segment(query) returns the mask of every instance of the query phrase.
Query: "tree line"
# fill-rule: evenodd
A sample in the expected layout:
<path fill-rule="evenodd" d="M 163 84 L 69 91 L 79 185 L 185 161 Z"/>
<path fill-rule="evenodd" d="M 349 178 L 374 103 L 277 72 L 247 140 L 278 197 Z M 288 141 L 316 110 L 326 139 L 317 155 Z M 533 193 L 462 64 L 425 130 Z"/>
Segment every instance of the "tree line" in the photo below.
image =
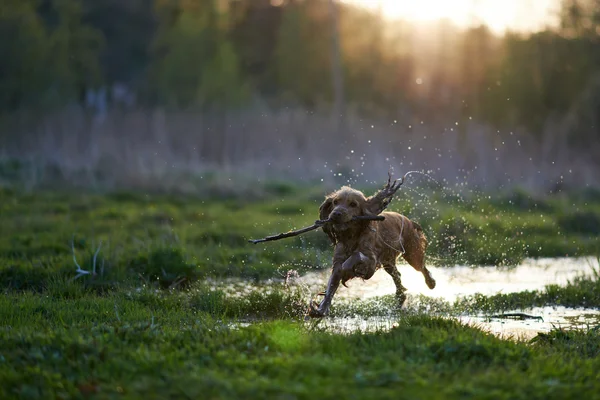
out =
<path fill-rule="evenodd" d="M 381 14 L 330 0 L 19 0 L 3 0 L 0 10 L 0 113 L 26 109 L 51 110 L 75 103 L 83 104 L 90 92 L 119 85 L 134 95 L 137 107 L 190 108 L 216 112 L 238 108 L 259 99 L 273 107 L 301 107 L 308 110 L 332 107 L 334 92 L 332 73 L 334 34 L 338 40 L 345 107 L 361 115 L 399 119 L 405 117 L 416 121 L 453 117 L 459 122 L 474 119 L 505 129 L 524 127 L 534 134 L 541 132 L 547 124 L 570 114 L 587 122 L 579 124 L 572 141 L 580 143 L 600 135 L 600 121 L 596 115 L 600 102 L 600 0 L 562 0 L 559 26 L 531 34 L 509 32 L 499 37 L 484 26 L 460 29 L 444 21 L 424 32 L 408 21 L 389 21 Z M 332 3 L 337 14 L 336 30 L 332 29 Z"/>

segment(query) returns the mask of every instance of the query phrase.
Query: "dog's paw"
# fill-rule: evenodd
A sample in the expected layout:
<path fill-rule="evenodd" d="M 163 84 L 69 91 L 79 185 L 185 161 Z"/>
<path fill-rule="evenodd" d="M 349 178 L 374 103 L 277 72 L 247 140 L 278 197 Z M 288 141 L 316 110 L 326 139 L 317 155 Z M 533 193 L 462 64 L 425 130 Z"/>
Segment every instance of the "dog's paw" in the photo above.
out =
<path fill-rule="evenodd" d="M 429 288 L 430 289 L 434 289 L 436 287 L 436 283 L 435 279 L 431 278 L 427 279 L 426 278 L 426 283 Z"/>
<path fill-rule="evenodd" d="M 312 301 L 311 301 L 307 315 L 308 317 L 313 318 L 321 318 L 325 316 L 324 312 L 320 310 L 319 306 L 316 302 Z"/>
<path fill-rule="evenodd" d="M 402 291 L 396 293 L 396 299 L 398 308 L 401 308 L 406 300 L 407 298 L 407 297 L 404 291 Z"/>

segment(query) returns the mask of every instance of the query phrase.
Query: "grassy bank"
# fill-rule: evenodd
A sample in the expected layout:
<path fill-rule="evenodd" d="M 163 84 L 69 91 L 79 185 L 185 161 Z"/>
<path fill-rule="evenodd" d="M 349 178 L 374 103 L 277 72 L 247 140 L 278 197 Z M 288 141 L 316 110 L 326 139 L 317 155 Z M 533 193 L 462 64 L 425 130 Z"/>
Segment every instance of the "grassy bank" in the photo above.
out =
<path fill-rule="evenodd" d="M 397 326 L 390 331 L 335 333 L 303 320 L 308 295 L 298 287 L 284 289 L 280 281 L 243 288 L 225 287 L 205 278 L 242 277 L 253 280 L 282 277 L 288 269 L 304 270 L 328 267 L 331 251 L 323 233 L 313 232 L 300 238 L 254 246 L 245 240 L 313 223 L 324 191 L 319 188 L 296 188 L 279 184 L 253 196 L 230 196 L 226 199 L 123 193 L 34 192 L 0 191 L 0 284 L 4 292 L 0 299 L 0 398 L 40 399 L 55 398 L 387 398 L 599 398 L 600 332 L 596 327 L 585 331 L 556 331 L 538 336 L 532 343 L 505 341 L 447 317 L 467 312 L 493 312 L 551 304 L 600 307 L 598 276 L 578 279 L 563 287 L 548 286 L 545 290 L 487 297 L 475 296 L 451 304 L 427 298 L 414 299 L 403 312 L 394 309 L 392 296 L 352 303 L 336 302 L 331 312 L 335 317 L 384 315 Z M 594 254 L 598 234 L 594 220 L 600 215 L 598 201 L 588 195 L 536 199 L 517 193 L 495 198 L 460 199 L 434 195 L 410 197 L 409 193 L 391 205 L 423 223 L 431 240 L 431 263 L 449 264 L 461 261 L 511 263 L 525 256 L 579 255 Z M 71 245 L 72 239 L 77 263 L 85 271 L 97 271 L 77 278 Z"/>
<path fill-rule="evenodd" d="M 556 331 L 539 336 L 531 343 L 504 341 L 476 329 L 445 318 L 411 313 L 396 316 L 397 326 L 388 332 L 333 334 L 293 319 L 293 313 L 279 312 L 276 320 L 259 320 L 249 327 L 238 327 L 225 309 L 212 307 L 221 303 L 205 292 L 191 290 L 188 294 L 174 293 L 158 295 L 153 291 L 116 292 L 102 296 L 61 285 L 46 295 L 28 293 L 3 295 L 0 300 L 0 397 L 28 399 L 67 398 L 448 398 L 540 398 L 599 398 L 600 332 L 593 329 L 585 331 Z M 260 309 L 260 301 L 277 301 L 261 295 L 244 300 Z M 245 312 L 238 301 L 238 312 Z"/>
<path fill-rule="evenodd" d="M 335 303 L 332 316 L 368 317 L 378 315 L 396 323 L 391 331 L 335 333 L 301 321 L 308 300 L 295 288 L 283 290 L 281 283 L 257 287 L 231 296 L 219 287 L 212 287 L 207 283 L 197 283 L 182 291 L 167 291 L 151 288 L 121 289 L 99 294 L 76 281 L 52 281 L 43 293 L 7 291 L 0 299 L 0 397 L 5 398 L 268 398 L 473 398 L 599 398 L 600 330 L 596 327 L 581 331 L 558 330 L 539 335 L 530 342 L 513 342 L 499 339 L 476 328 L 462 325 L 449 317 L 467 312 L 495 312 L 505 310 L 508 297 L 523 307 L 557 303 L 551 294 L 568 299 L 573 306 L 592 305 L 575 301 L 598 298 L 598 277 L 577 280 L 563 288 L 548 287 L 545 291 L 517 293 L 503 298 L 477 296 L 452 304 L 424 298 L 410 302 L 404 311 L 395 311 L 392 296 L 365 301 Z"/>
<path fill-rule="evenodd" d="M 5 399 L 94 398 L 383 398 L 446 398 L 535 399 L 600 398 L 600 331 L 597 326 L 584 330 L 556 330 L 539 335 L 529 342 L 506 341 L 447 317 L 469 311 L 495 312 L 505 310 L 506 303 L 497 298 L 479 296 L 451 304 L 424 298 L 413 300 L 404 311 L 395 311 L 391 297 L 349 303 L 337 302 L 333 311 L 334 316 L 360 316 L 384 315 L 396 325 L 389 331 L 335 333 L 302 319 L 307 299 L 295 288 L 284 290 L 280 284 L 263 285 L 231 296 L 221 286 L 213 287 L 208 283 L 195 283 L 185 290 L 166 291 L 148 287 L 115 290 L 100 294 L 78 282 L 52 280 L 43 293 L 6 291 L 0 300 L 0 397 Z M 549 287 L 544 291 L 513 294 L 511 298 L 522 306 L 553 304 L 552 293 L 563 299 L 567 293 L 578 293 L 579 299 L 598 297 L 598 276 L 577 280 L 562 288 Z"/>
<path fill-rule="evenodd" d="M 300 237 L 258 245 L 250 245 L 246 240 L 312 224 L 317 217 L 318 207 L 326 191 L 321 187 L 299 187 L 273 183 L 261 188 L 261 193 L 232 195 L 218 198 L 134 193 L 95 194 L 72 191 L 53 192 L 41 191 L 31 193 L 6 189 L 0 190 L 0 213 L 2 222 L 0 238 L 0 286 L 13 289 L 43 289 L 51 279 L 74 278 L 76 267 L 72 252 L 73 245 L 79 266 L 92 272 L 95 251 L 97 276 L 85 275 L 78 280 L 101 290 L 127 285 L 151 284 L 163 287 L 182 286 L 206 277 L 280 278 L 290 269 L 301 271 L 330 267 L 331 248 L 324 234 L 316 230 Z M 403 191 L 390 207 L 418 221 L 424 226 L 430 241 L 429 264 L 450 265 L 461 263 L 480 265 L 513 264 L 525 257 L 582 256 L 598 252 L 600 225 L 600 200 L 595 192 L 538 199 L 520 192 L 493 197 L 474 196 L 469 199 L 437 193 Z"/>

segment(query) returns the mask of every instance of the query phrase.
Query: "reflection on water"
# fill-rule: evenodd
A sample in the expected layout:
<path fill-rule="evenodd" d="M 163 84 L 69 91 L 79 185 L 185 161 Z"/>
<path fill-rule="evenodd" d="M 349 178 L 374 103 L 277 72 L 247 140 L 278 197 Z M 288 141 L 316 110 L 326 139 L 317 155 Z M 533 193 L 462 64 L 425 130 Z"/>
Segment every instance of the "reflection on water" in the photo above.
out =
<path fill-rule="evenodd" d="M 307 326 L 317 326 L 334 332 L 347 333 L 358 331 L 365 332 L 390 329 L 396 326 L 403 313 L 423 312 L 422 297 L 437 298 L 443 303 L 452 303 L 458 298 L 478 293 L 489 295 L 544 289 L 546 285 L 553 284 L 564 285 L 578 276 L 588 276 L 599 269 L 598 259 L 588 258 L 558 258 L 550 259 L 527 260 L 520 265 L 510 268 L 500 268 L 486 267 L 474 268 L 465 266 L 441 267 L 428 267 L 438 284 L 434 290 L 427 288 L 422 274 L 403 263 L 399 266 L 403 284 L 407 288 L 408 300 L 399 314 L 391 311 L 387 316 L 348 315 L 343 317 L 330 317 L 319 320 L 306 321 Z M 577 309 L 555 306 L 550 306 L 514 311 L 541 318 L 513 319 L 500 316 L 478 315 L 445 315 L 452 318 L 457 318 L 466 324 L 477 326 L 502 338 L 529 339 L 541 332 L 547 332 L 554 328 L 583 328 L 600 325 L 600 311 L 581 308 Z M 334 299 L 334 304 L 352 303 L 356 301 L 378 301 L 376 297 L 395 294 L 395 287 L 391 278 L 385 271 L 379 269 L 369 281 L 357 279 L 348 283 L 348 288 L 340 287 Z M 324 290 L 329 276 L 329 270 L 311 272 L 288 283 L 302 290 L 309 296 Z M 257 289 L 256 285 L 247 282 L 231 281 L 228 290 L 221 280 L 220 288 L 234 295 L 243 295 Z M 260 284 L 263 291 L 282 283 L 272 282 Z M 432 309 L 434 315 L 444 315 Z"/>
<path fill-rule="evenodd" d="M 512 268 L 474 268 L 463 266 L 457 266 L 445 268 L 429 267 L 438 284 L 432 291 L 426 287 L 422 274 L 406 265 L 399 266 L 404 286 L 408 289 L 409 298 L 406 304 L 410 304 L 420 295 L 439 298 L 451 302 L 460 297 L 480 293 L 486 295 L 544 289 L 546 285 L 553 284 L 564 285 L 576 277 L 590 275 L 594 269 L 598 270 L 598 260 L 590 258 L 561 258 L 549 259 L 527 260 L 520 265 Z M 547 332 L 554 328 L 583 328 L 600 325 L 600 311 L 580 308 L 552 307 L 548 306 L 522 310 L 517 310 L 521 313 L 541 318 L 514 319 L 501 316 L 471 315 L 455 316 L 461 321 L 467 324 L 477 326 L 500 337 L 518 339 L 529 339 L 541 332 Z M 336 301 L 349 301 L 391 294 L 395 293 L 395 287 L 389 275 L 381 269 L 368 281 L 355 280 L 348 284 L 349 288 L 341 287 L 336 296 Z M 317 324 L 337 332 L 349 332 L 359 330 L 364 332 L 390 329 L 397 324 L 395 317 L 371 317 L 329 318 Z M 298 279 L 299 283 L 306 285 L 316 291 L 325 286 L 329 271 L 319 271 L 310 273 Z"/>
<path fill-rule="evenodd" d="M 437 282 L 436 289 L 430 290 L 426 285 L 422 274 L 406 264 L 399 265 L 399 270 L 402 276 L 403 285 L 408 289 L 407 293 L 415 295 L 422 294 L 431 297 L 438 297 L 448 301 L 454 301 L 457 297 L 478 293 L 489 295 L 500 293 L 509 293 L 542 289 L 549 284 L 563 285 L 577 276 L 590 275 L 593 269 L 598 269 L 598 260 L 593 258 L 548 258 L 535 260 L 527 260 L 520 265 L 510 268 L 476 267 L 459 266 L 447 267 L 428 267 Z M 390 276 L 383 270 L 378 270 L 371 279 L 364 281 L 357 279 L 348 283 L 349 288 L 341 287 L 336 294 L 336 298 L 356 298 L 365 299 L 370 297 L 386 295 L 395 293 L 395 287 Z M 317 290 L 323 290 L 330 271 L 316 271 L 299 278 L 299 282 Z"/>
<path fill-rule="evenodd" d="M 463 323 L 474 326 L 505 339 L 528 340 L 534 337 L 540 332 L 548 332 L 554 328 L 563 328 L 568 329 L 579 328 L 583 329 L 600 325 L 600 311 L 587 309 L 574 309 L 563 307 L 540 307 L 525 310 L 521 310 L 525 313 L 542 317 L 542 319 L 535 319 L 515 320 L 510 318 L 488 317 L 483 315 L 477 316 L 460 316 L 456 317 Z M 365 317 L 355 316 L 353 317 L 340 317 L 328 318 L 318 321 L 306 321 L 308 326 L 317 326 L 337 333 L 341 333 L 385 331 L 397 326 L 399 317 Z"/>
<path fill-rule="evenodd" d="M 597 326 L 600 322 L 600 311 L 580 308 L 576 309 L 563 307 L 540 307 L 524 310 L 523 312 L 531 315 L 543 317 L 540 319 L 536 319 L 516 320 L 508 318 L 489 318 L 482 316 L 462 316 L 458 319 L 468 324 L 472 324 L 503 338 L 530 339 L 538 334 L 538 332 L 548 332 L 554 328 L 585 328 Z"/>

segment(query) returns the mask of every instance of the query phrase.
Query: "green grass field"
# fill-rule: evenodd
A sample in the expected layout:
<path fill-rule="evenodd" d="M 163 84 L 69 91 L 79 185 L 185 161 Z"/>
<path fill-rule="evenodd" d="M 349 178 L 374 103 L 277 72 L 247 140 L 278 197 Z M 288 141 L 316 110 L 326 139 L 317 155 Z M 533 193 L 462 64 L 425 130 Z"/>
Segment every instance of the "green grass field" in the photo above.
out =
<path fill-rule="evenodd" d="M 259 321 L 248 327 L 236 328 L 231 319 L 216 317 L 215 310 L 206 310 L 206 299 L 182 302 L 177 295 L 158 297 L 120 292 L 107 295 L 81 294 L 77 296 L 10 294 L 0 299 L 0 317 L 3 323 L 0 333 L 0 398 L 72 398 L 426 398 L 480 398 L 499 399 L 600 398 L 600 330 L 570 331 L 559 330 L 540 335 L 531 343 L 506 341 L 442 317 L 418 314 L 396 316 L 397 326 L 389 332 L 333 334 L 280 315 L 277 319 Z"/>
<path fill-rule="evenodd" d="M 91 268 L 92 256 L 103 242 L 97 257 L 98 268 L 105 267 L 93 282 L 97 287 L 151 281 L 167 286 L 183 278 L 188 282 L 207 277 L 240 277 L 254 279 L 280 277 L 290 268 L 302 271 L 315 268 L 329 268 L 331 248 L 324 234 L 314 231 L 299 237 L 257 245 L 248 244 L 247 240 L 312 224 L 318 217 L 318 207 L 326 192 L 319 188 L 302 188 L 271 184 L 260 197 L 232 196 L 225 199 L 120 192 L 107 194 L 93 194 L 74 191 L 28 193 L 6 189 L 0 190 L 0 213 L 2 220 L 2 234 L 0 238 L 0 284 L 13 289 L 39 289 L 52 277 L 72 277 L 76 268 L 72 258 L 72 241 L 80 264 Z M 590 255 L 600 253 L 600 196 L 595 193 L 538 200 L 519 192 L 493 199 L 481 197 L 472 200 L 440 195 L 418 196 L 403 191 L 390 207 L 418 221 L 424 228 L 429 239 L 428 264 L 451 265 L 458 263 L 478 265 L 509 265 L 520 261 L 525 257 L 545 257 Z"/>
<path fill-rule="evenodd" d="M 251 245 L 247 240 L 311 224 L 317 217 L 317 208 L 325 192 L 319 187 L 298 188 L 282 184 L 270 184 L 258 195 L 229 197 L 157 195 L 124 192 L 97 194 L 86 192 L 0 190 L 0 283 L 4 292 L 0 300 L 0 398 L 38 399 L 59 398 L 486 398 L 600 398 L 600 329 L 594 326 L 584 331 L 556 330 L 529 343 L 503 340 L 457 322 L 450 316 L 466 312 L 494 312 L 536 305 L 560 304 L 570 306 L 600 307 L 600 280 L 597 275 L 573 281 L 565 287 L 551 286 L 542 291 L 492 296 L 473 296 L 452 304 L 421 298 L 424 307 L 395 311 L 391 296 L 348 304 L 334 303 L 333 316 L 385 315 L 398 323 L 391 331 L 334 333 L 302 319 L 308 300 L 298 289 L 284 289 L 280 281 L 262 284 L 258 280 L 282 277 L 288 269 L 328 268 L 332 250 L 321 231 L 274 243 Z M 449 196 L 400 196 L 390 206 L 421 222 L 431 240 L 430 263 L 441 265 L 466 264 L 511 264 L 529 256 L 575 256 L 599 254 L 600 200 L 595 192 L 540 199 L 516 192 L 494 198 L 461 199 Z M 232 296 L 208 278 L 245 277 L 253 284 L 238 296 Z M 77 277 L 72 245 L 79 265 L 89 272 L 96 266 L 96 274 Z"/>

